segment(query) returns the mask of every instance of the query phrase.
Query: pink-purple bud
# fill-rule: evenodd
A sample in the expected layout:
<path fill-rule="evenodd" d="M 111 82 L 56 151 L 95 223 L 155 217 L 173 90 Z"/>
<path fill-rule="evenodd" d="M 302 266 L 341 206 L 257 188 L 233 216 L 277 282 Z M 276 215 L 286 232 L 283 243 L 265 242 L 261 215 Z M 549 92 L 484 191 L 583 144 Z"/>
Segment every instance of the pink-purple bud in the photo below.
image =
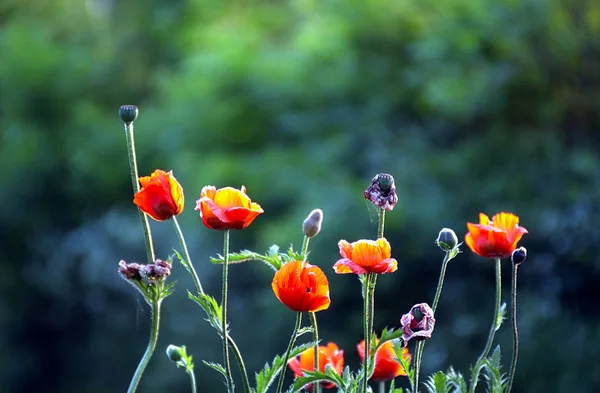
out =
<path fill-rule="evenodd" d="M 381 209 L 392 211 L 398 200 L 393 176 L 384 173 L 380 173 L 373 178 L 371 183 L 363 194 L 365 198 Z"/>
<path fill-rule="evenodd" d="M 407 345 L 408 341 L 412 339 L 419 341 L 425 340 L 430 338 L 434 329 L 435 323 L 433 312 L 429 305 L 425 303 L 421 303 L 413 306 L 410 312 L 402 316 L 400 321 L 404 332 L 402 339 L 405 345 Z"/>

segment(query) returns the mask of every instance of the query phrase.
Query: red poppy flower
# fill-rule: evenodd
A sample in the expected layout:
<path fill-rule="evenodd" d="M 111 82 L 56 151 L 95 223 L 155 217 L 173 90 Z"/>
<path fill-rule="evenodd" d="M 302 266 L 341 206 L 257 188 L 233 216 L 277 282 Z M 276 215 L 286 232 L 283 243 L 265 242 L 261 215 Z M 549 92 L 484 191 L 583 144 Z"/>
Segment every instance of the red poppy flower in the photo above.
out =
<path fill-rule="evenodd" d="M 396 354 L 394 350 L 394 345 L 392 341 L 386 341 L 377 351 L 375 357 L 375 365 L 373 373 L 370 379 L 371 381 L 378 382 L 391 380 L 398 376 L 405 376 L 406 372 L 402 366 L 397 360 Z M 357 349 L 361 363 L 363 362 L 365 350 L 365 341 L 363 340 L 357 345 Z M 402 358 L 410 360 L 411 357 L 407 348 L 402 348 Z"/>
<path fill-rule="evenodd" d="M 181 213 L 184 207 L 184 197 L 182 188 L 173 175 L 172 171 L 166 172 L 157 168 L 150 176 L 140 177 L 139 180 L 141 186 L 141 190 L 135 194 L 133 202 L 145 213 L 157 221 L 163 221 Z"/>
<path fill-rule="evenodd" d="M 344 351 L 339 349 L 335 343 L 328 343 L 327 346 L 319 346 L 319 358 L 318 362 L 319 366 L 319 371 L 324 372 L 326 366 L 332 367 L 338 375 L 343 371 L 344 361 L 343 355 Z M 303 376 L 303 371 L 314 371 L 314 347 L 311 347 L 295 358 L 289 360 L 288 365 L 293 372 L 296 378 Z M 328 382 L 322 382 L 321 385 L 325 388 L 331 388 L 335 387 L 335 384 Z M 304 387 L 305 390 L 312 391 L 312 383 Z"/>
<path fill-rule="evenodd" d="M 338 260 L 334 265 L 334 269 L 337 274 L 343 274 L 352 273 L 356 274 L 375 273 L 383 274 L 386 273 L 391 273 L 397 270 L 397 261 L 391 257 L 391 247 L 388 241 L 384 237 L 375 241 L 369 240 L 360 240 L 353 243 L 349 243 L 345 240 L 341 240 L 338 245 L 342 259 Z"/>
<path fill-rule="evenodd" d="M 480 224 L 467 223 L 468 232 L 465 237 L 465 241 L 468 247 L 475 253 L 486 258 L 507 258 L 511 256 L 522 236 L 529 232 L 524 228 L 519 226 L 519 217 L 511 213 L 506 213 L 502 212 L 495 215 L 490 222 L 487 215 L 480 213 Z"/>
<path fill-rule="evenodd" d="M 214 186 L 205 186 L 201 191 L 200 199 L 197 202 L 195 210 L 200 210 L 200 214 L 203 222 L 208 228 L 217 230 L 244 229 L 260 214 L 264 212 L 257 203 L 251 202 L 250 198 L 246 195 L 246 190 L 243 185 L 240 190 L 229 187 L 222 188 L 217 190 Z"/>
<path fill-rule="evenodd" d="M 293 311 L 302 312 L 314 312 L 327 309 L 330 305 L 329 288 L 328 280 L 323 272 L 318 266 L 314 266 L 302 261 L 293 261 L 285 264 L 276 272 L 272 282 L 272 288 L 277 298 L 285 305 Z"/>

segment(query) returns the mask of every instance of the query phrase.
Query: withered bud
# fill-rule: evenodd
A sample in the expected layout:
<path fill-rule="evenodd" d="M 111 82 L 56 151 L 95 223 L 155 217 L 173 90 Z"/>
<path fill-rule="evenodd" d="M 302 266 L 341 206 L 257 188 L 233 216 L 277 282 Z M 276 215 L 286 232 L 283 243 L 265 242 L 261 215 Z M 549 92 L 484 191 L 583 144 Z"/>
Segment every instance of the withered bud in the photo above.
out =
<path fill-rule="evenodd" d="M 364 197 L 370 201 L 379 208 L 392 211 L 398 200 L 393 176 L 384 173 L 380 173 L 373 178 L 371 183 L 364 193 Z"/>
<path fill-rule="evenodd" d="M 511 259 L 513 263 L 513 264 L 518 265 L 522 263 L 526 260 L 527 256 L 527 249 L 524 247 L 518 247 L 512 254 Z"/>
<path fill-rule="evenodd" d="M 127 263 L 123 260 L 121 260 L 118 265 L 118 270 L 122 277 L 126 280 L 133 280 L 137 281 L 142 280 L 141 269 L 145 266 L 137 263 Z"/>
<path fill-rule="evenodd" d="M 180 347 L 173 345 L 169 345 L 166 350 L 166 353 L 169 359 L 175 362 L 177 362 L 181 360 L 186 355 L 185 351 L 185 347 Z"/>
<path fill-rule="evenodd" d="M 401 336 L 405 346 L 406 346 L 409 340 L 413 339 L 417 341 L 422 341 L 430 338 L 434 329 L 435 323 L 433 312 L 429 305 L 425 303 L 421 303 L 413 306 L 410 312 L 402 316 L 400 320 L 404 334 Z"/>
<path fill-rule="evenodd" d="M 443 228 L 439 233 L 437 238 L 436 243 L 442 250 L 447 252 L 451 251 L 455 248 L 458 243 L 458 239 L 456 233 L 451 229 L 447 228 Z"/>
<path fill-rule="evenodd" d="M 171 265 L 170 263 L 157 259 L 154 263 L 142 266 L 140 273 L 150 281 L 157 281 L 165 278 L 170 275 Z"/>
<path fill-rule="evenodd" d="M 310 238 L 314 237 L 320 232 L 323 219 L 323 213 L 321 209 L 313 209 L 303 223 L 303 231 L 304 235 Z"/>
<path fill-rule="evenodd" d="M 119 116 L 121 119 L 125 124 L 129 124 L 131 123 L 137 118 L 138 114 L 138 108 L 134 105 L 124 105 L 119 108 Z"/>

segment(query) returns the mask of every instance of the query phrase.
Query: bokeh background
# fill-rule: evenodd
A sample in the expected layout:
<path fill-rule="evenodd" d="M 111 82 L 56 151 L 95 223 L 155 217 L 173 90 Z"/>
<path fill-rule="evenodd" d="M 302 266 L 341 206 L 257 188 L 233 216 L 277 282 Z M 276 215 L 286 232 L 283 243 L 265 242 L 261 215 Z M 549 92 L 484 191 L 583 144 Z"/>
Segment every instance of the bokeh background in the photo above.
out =
<path fill-rule="evenodd" d="M 463 238 L 467 221 L 476 221 L 479 212 L 514 211 L 530 233 L 521 240 L 530 256 L 520 270 L 520 309 L 521 353 L 515 384 L 515 392 L 597 392 L 600 385 L 600 262 L 600 138 L 600 2 L 590 0 L 297 0 L 288 2 L 261 0 L 3 0 L 0 4 L 0 260 L 0 392 L 83 393 L 124 392 L 147 342 L 150 312 L 140 296 L 116 274 L 118 260 L 144 261 L 143 235 L 132 197 L 123 126 L 116 112 L 121 104 L 137 104 L 141 112 L 135 124 L 140 174 L 148 174 L 156 168 L 172 169 L 186 191 L 186 207 L 180 218 L 196 266 L 206 289 L 218 298 L 220 269 L 207 260 L 221 251 L 223 234 L 205 229 L 193 207 L 204 184 L 244 186 L 265 211 L 247 230 L 232 233 L 232 250 L 301 246 L 301 223 L 310 210 L 319 206 L 326 213 L 322 232 L 311 243 L 311 261 L 326 270 L 331 284 L 332 307 L 319 315 L 322 338 L 345 349 L 347 365 L 358 367 L 355 344 L 362 338 L 360 286 L 355 277 L 334 275 L 331 266 L 338 259 L 337 241 L 375 237 L 377 215 L 361 195 L 377 172 L 394 174 L 400 202 L 388 216 L 386 233 L 401 268 L 377 281 L 375 329 L 398 326 L 400 317 L 415 303 L 432 300 L 443 254 L 433 243 L 440 228 L 451 227 Z M 453 366 L 465 374 L 484 344 L 493 308 L 493 263 L 466 251 L 450 263 L 434 336 L 426 346 L 423 375 Z M 177 292 L 166 300 L 158 349 L 142 381 L 139 392 L 189 392 L 188 377 L 163 355 L 168 344 L 185 344 L 196 359 L 199 392 L 223 392 L 220 376 L 200 363 L 200 359 L 220 362 L 220 344 L 199 307 L 185 298 L 193 283 L 178 264 L 173 275 Z M 271 270 L 251 262 L 231 268 L 231 327 L 251 374 L 286 347 L 295 316 L 275 299 L 270 287 Z M 170 224 L 152 222 L 158 255 L 166 259 L 178 245 Z M 497 336 L 509 364 L 511 333 L 506 324 Z M 504 300 L 508 302 L 509 263 L 504 264 Z"/>

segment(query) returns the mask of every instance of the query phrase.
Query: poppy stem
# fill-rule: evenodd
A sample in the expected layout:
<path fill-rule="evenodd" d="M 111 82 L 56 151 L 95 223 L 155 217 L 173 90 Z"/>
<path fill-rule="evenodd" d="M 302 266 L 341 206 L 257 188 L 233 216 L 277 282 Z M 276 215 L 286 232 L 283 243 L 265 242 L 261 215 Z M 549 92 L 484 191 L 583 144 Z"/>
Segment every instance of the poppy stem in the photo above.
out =
<path fill-rule="evenodd" d="M 187 370 L 187 372 L 190 377 L 191 387 L 191 391 L 192 393 L 196 393 L 197 392 L 196 387 L 196 382 L 194 372 L 192 368 L 191 370 Z"/>
<path fill-rule="evenodd" d="M 377 238 L 382 238 L 384 237 L 385 217 L 386 210 L 384 209 L 379 209 L 378 220 L 378 233 Z"/>
<path fill-rule="evenodd" d="M 185 260 L 184 266 L 192 276 L 195 285 L 197 290 L 200 294 L 204 294 L 204 292 L 198 276 L 193 266 L 182 231 L 178 222 L 175 215 L 172 218 L 173 224 L 179 240 Z"/>
<path fill-rule="evenodd" d="M 507 385 L 506 384 L 505 393 L 510 393 L 512 386 L 514 377 L 516 370 L 516 366 L 518 355 L 518 338 L 517 315 L 517 274 L 518 264 L 512 262 L 512 275 L 511 298 L 512 302 L 511 307 L 512 331 L 513 331 L 513 351 Z"/>
<path fill-rule="evenodd" d="M 385 383 L 384 381 L 380 381 L 378 387 L 379 385 L 379 393 L 385 393 Z"/>
<path fill-rule="evenodd" d="M 369 368 L 370 360 L 374 355 L 371 350 L 372 343 L 371 342 L 371 334 L 373 326 L 374 304 L 374 292 L 377 276 L 373 273 L 367 273 L 363 276 L 364 294 L 364 321 L 365 355 L 363 361 L 363 369 L 362 392 L 367 393 L 368 388 Z"/>
<path fill-rule="evenodd" d="M 499 327 L 498 320 L 501 304 L 501 259 L 496 257 L 496 284 L 495 307 L 493 319 L 486 344 L 483 350 L 473 368 L 471 379 L 471 393 L 475 393 L 482 361 L 487 357 L 491 349 L 496 331 Z"/>
<path fill-rule="evenodd" d="M 413 391 L 414 393 L 418 393 L 419 383 L 420 369 L 423 350 L 424 345 L 424 341 L 420 341 L 416 343 L 415 350 L 415 370 L 414 375 L 415 383 L 414 381 Z"/>
<path fill-rule="evenodd" d="M 280 375 L 277 388 L 276 393 L 281 393 L 283 385 L 286 370 L 285 365 L 287 365 L 289 358 L 297 337 L 297 334 L 301 326 L 302 318 L 302 312 L 297 312 L 297 316 L 294 330 L 289 342 L 283 361 L 283 365 Z"/>
<path fill-rule="evenodd" d="M 228 333 L 227 328 L 227 301 L 228 279 L 229 242 L 229 230 L 225 230 L 224 235 L 224 241 L 223 252 L 224 258 L 222 280 L 222 304 L 221 302 L 222 312 L 221 320 L 222 334 L 223 348 L 224 364 L 226 372 L 226 376 L 227 392 L 233 392 L 233 382 L 229 357 Z"/>
<path fill-rule="evenodd" d="M 157 343 L 159 331 L 160 315 L 160 307 L 162 299 L 157 297 L 151 299 L 150 303 L 151 305 L 151 329 L 149 341 L 146 349 L 131 380 L 127 393 L 134 393 L 136 390 L 143 374 L 152 356 Z"/>
<path fill-rule="evenodd" d="M 310 237 L 306 236 L 304 236 L 303 243 L 301 251 L 301 254 L 303 261 L 306 261 L 307 256 Z"/>
<path fill-rule="evenodd" d="M 319 338 L 317 321 L 315 312 L 309 312 L 311 323 L 313 330 L 313 341 L 315 342 L 314 361 L 314 370 L 316 371 L 320 370 L 319 365 L 319 341 L 318 343 Z M 313 386 L 313 391 L 316 393 L 320 393 L 321 391 L 319 382 L 315 382 Z"/>
<path fill-rule="evenodd" d="M 228 333 L 227 338 L 228 342 L 232 349 L 240 370 L 244 386 L 245 393 L 250 393 L 250 385 L 248 377 L 246 368 L 240 351 L 236 344 Z"/>
<path fill-rule="evenodd" d="M 134 194 L 140 192 L 139 178 L 135 147 L 133 122 L 124 124 L 126 136 L 130 173 Z M 155 259 L 155 256 L 150 227 L 149 225 L 149 221 L 146 215 L 142 210 L 137 208 L 142 223 L 144 234 L 146 251 L 148 263 L 153 263 Z"/>

